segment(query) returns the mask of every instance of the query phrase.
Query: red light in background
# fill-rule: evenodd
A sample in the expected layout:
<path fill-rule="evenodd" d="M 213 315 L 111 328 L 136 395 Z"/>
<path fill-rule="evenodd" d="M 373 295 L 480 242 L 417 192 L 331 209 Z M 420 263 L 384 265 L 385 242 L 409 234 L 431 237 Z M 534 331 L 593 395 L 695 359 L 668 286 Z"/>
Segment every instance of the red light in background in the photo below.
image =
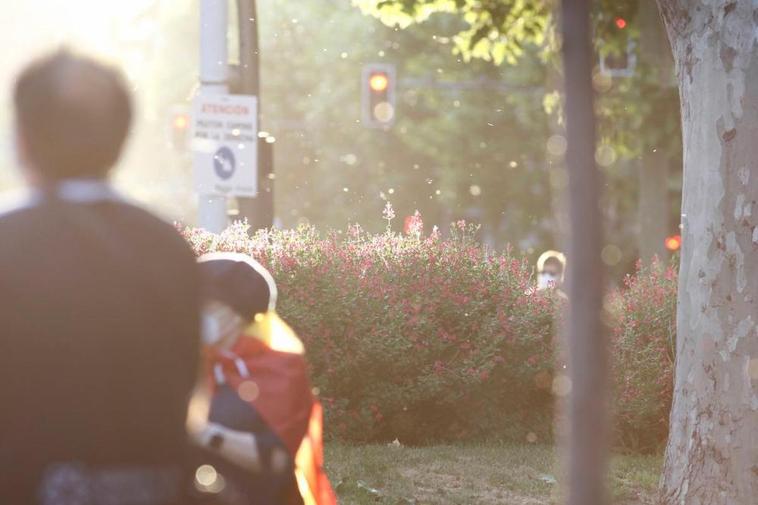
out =
<path fill-rule="evenodd" d="M 673 252 L 679 250 L 681 246 L 682 240 L 680 235 L 672 235 L 674 236 L 667 237 L 665 241 L 665 246 L 668 250 Z"/>
<path fill-rule="evenodd" d="M 405 234 L 409 234 L 411 230 L 411 226 L 413 225 L 414 216 L 407 216 L 404 220 L 404 225 L 403 229 Z"/>
<path fill-rule="evenodd" d="M 624 29 L 627 25 L 627 23 L 625 19 L 620 17 L 617 17 L 615 20 L 615 25 L 620 29 Z"/>
<path fill-rule="evenodd" d="M 376 92 L 380 92 L 384 91 L 388 88 L 389 84 L 389 80 L 387 75 L 383 73 L 375 73 L 370 76 L 369 81 L 369 85 L 371 89 Z"/>
<path fill-rule="evenodd" d="M 189 116 L 185 114 L 181 114 L 174 117 L 173 124 L 174 128 L 179 129 L 177 130 L 182 130 L 186 129 L 189 125 Z"/>

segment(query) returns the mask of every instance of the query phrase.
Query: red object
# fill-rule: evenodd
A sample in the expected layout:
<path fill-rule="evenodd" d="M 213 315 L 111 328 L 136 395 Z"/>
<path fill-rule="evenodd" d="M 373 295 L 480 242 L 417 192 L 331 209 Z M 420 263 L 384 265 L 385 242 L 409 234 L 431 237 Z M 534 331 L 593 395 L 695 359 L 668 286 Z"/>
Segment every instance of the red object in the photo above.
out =
<path fill-rule="evenodd" d="M 299 354 L 273 351 L 256 337 L 243 337 L 238 339 L 228 353 L 218 354 L 213 361 L 222 365 L 224 376 L 229 386 L 236 390 L 251 379 L 240 374 L 235 362 L 237 358 L 241 359 L 254 378 L 254 382 L 258 389 L 258 394 L 249 402 L 285 445 L 294 459 L 302 440 L 307 432 L 314 400 L 307 372 L 307 367 L 304 357 Z"/>
<path fill-rule="evenodd" d="M 174 117 L 173 125 L 176 129 L 180 130 L 184 130 L 188 128 L 189 124 L 189 116 L 186 114 L 180 114 Z"/>
<path fill-rule="evenodd" d="M 386 73 L 375 73 L 370 76 L 369 81 L 369 85 L 371 89 L 376 92 L 383 92 L 388 88 L 389 84 L 389 79 Z"/>
<path fill-rule="evenodd" d="M 323 442 L 322 436 L 323 430 L 323 411 L 320 402 L 314 402 L 307 434 L 302 443 L 296 457 L 296 466 L 302 473 L 313 499 L 317 505 L 337 505 L 337 499 L 324 469 Z"/>
<path fill-rule="evenodd" d="M 404 234 L 421 233 L 423 230 L 423 221 L 418 211 L 413 215 L 407 216 L 404 220 Z"/>
<path fill-rule="evenodd" d="M 627 25 L 627 23 L 625 19 L 620 17 L 617 17 L 615 20 L 615 25 L 620 29 L 624 29 Z"/>
<path fill-rule="evenodd" d="M 672 235 L 674 236 L 667 237 L 665 241 L 665 246 L 668 250 L 673 252 L 679 250 L 681 246 L 682 240 L 680 235 Z"/>
<path fill-rule="evenodd" d="M 227 384 L 239 392 L 245 383 L 253 380 L 259 393 L 248 401 L 284 444 L 295 462 L 300 493 L 311 497 L 311 501 L 305 501 L 315 505 L 337 505 L 336 497 L 323 467 L 323 448 L 322 435 L 323 425 L 321 405 L 313 396 L 307 370 L 307 364 L 302 354 L 273 350 L 258 338 L 251 336 L 242 336 L 228 353 L 215 353 L 211 358 L 212 363 L 221 364 Z M 252 377 L 241 374 L 236 362 L 241 359 Z"/>
<path fill-rule="evenodd" d="M 404 220 L 404 232 L 405 234 L 409 234 L 411 227 L 413 223 L 413 216 L 407 216 Z"/>

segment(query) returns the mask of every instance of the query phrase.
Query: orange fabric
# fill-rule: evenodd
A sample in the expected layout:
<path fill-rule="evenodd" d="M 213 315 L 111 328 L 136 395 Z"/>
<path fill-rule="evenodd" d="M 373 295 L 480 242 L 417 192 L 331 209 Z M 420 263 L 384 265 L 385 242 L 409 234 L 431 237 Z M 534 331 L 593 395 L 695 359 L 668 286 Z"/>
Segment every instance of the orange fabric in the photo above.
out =
<path fill-rule="evenodd" d="M 323 411 L 320 402 L 314 402 L 307 434 L 304 439 L 296 456 L 295 462 L 300 490 L 306 505 L 337 505 L 337 500 L 323 466 L 324 462 L 323 449 Z"/>
<path fill-rule="evenodd" d="M 228 353 L 221 351 L 212 351 L 209 362 L 221 364 L 227 383 L 239 392 L 247 381 L 253 381 L 257 387 L 258 394 L 249 402 L 285 445 L 294 459 L 299 491 L 305 505 L 337 505 L 337 499 L 324 469 L 323 438 L 323 410 L 321 404 L 313 397 L 301 342 L 288 326 L 273 314 L 247 329 L 249 333 L 238 339 Z M 241 359 L 249 372 L 250 378 L 241 375 L 234 361 Z"/>

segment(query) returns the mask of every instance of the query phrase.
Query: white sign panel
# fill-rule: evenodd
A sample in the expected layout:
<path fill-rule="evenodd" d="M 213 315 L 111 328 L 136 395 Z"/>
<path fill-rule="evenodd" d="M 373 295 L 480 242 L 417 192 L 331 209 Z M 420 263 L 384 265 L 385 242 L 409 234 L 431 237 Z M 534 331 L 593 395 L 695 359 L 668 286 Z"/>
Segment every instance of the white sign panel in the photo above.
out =
<path fill-rule="evenodd" d="M 257 114 L 257 100 L 255 96 L 237 95 L 198 95 L 195 99 L 193 109 L 192 143 L 195 187 L 197 192 L 202 195 L 213 195 L 255 197 L 257 193 L 257 139 L 258 135 Z"/>

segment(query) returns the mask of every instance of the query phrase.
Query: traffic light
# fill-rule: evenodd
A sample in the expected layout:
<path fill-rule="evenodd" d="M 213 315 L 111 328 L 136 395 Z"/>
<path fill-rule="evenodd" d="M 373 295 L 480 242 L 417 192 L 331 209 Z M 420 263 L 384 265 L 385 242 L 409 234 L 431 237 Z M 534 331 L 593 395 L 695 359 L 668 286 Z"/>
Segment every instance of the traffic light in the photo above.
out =
<path fill-rule="evenodd" d="M 680 249 L 682 241 L 681 236 L 679 234 L 670 236 L 665 239 L 665 245 L 666 249 L 672 252 L 676 252 Z"/>
<path fill-rule="evenodd" d="M 614 41 L 619 41 L 614 43 L 615 47 L 601 53 L 600 60 L 600 69 L 603 74 L 613 77 L 629 77 L 633 76 L 635 71 L 637 62 L 636 45 L 629 35 L 628 30 L 628 23 L 625 17 L 619 16 L 615 16 L 610 29 Z"/>
<path fill-rule="evenodd" d="M 362 75 L 362 122 L 364 126 L 374 128 L 387 128 L 393 124 L 396 115 L 395 102 L 396 70 L 393 64 L 369 64 L 364 67 Z"/>
<path fill-rule="evenodd" d="M 169 142 L 172 148 L 178 151 L 186 151 L 188 147 L 188 142 L 191 126 L 191 118 L 189 110 L 186 106 L 175 106 L 171 108 L 169 131 Z"/>

